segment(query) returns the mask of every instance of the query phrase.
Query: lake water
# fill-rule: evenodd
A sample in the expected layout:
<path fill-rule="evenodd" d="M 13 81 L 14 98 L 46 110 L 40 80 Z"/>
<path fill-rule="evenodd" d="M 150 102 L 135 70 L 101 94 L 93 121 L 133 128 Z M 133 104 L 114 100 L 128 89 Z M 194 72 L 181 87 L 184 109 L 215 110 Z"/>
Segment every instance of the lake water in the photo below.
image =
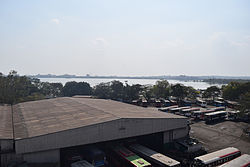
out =
<path fill-rule="evenodd" d="M 43 82 L 47 82 L 52 83 L 59 82 L 65 85 L 66 82 L 74 81 L 79 82 L 84 82 L 82 81 L 89 83 L 91 87 L 92 87 L 99 84 L 103 82 L 110 82 L 114 80 L 117 80 L 123 83 L 127 82 L 130 85 L 136 84 L 147 85 L 152 85 L 156 83 L 157 79 L 118 79 L 112 78 L 112 79 L 94 78 L 38 78 Z M 212 85 L 205 82 L 196 82 L 190 81 L 186 82 L 177 80 L 168 80 L 169 83 L 174 84 L 178 83 L 182 84 L 186 86 L 191 86 L 196 89 L 205 89 L 208 87 L 212 86 L 216 86 L 220 87 L 223 85 L 218 84 L 214 84 Z"/>

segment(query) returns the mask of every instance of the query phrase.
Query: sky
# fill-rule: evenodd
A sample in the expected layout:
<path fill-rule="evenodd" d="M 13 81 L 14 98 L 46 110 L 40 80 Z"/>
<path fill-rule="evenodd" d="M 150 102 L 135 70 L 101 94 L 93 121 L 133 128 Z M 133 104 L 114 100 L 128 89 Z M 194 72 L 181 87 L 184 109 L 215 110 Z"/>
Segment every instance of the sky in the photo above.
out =
<path fill-rule="evenodd" d="M 0 0 L 0 72 L 6 74 L 13 69 L 22 75 L 45 74 L 102 75 L 136 76 L 169 75 L 214 75 L 237 76 L 250 76 L 250 0 L 244 0 L 127 0 L 31 0 Z"/>

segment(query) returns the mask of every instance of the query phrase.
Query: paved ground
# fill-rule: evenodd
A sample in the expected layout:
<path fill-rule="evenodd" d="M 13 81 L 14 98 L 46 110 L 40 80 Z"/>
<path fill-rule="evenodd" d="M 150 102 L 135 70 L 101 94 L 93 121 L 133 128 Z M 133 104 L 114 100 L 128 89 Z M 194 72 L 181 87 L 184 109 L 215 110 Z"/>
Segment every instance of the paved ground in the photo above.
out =
<path fill-rule="evenodd" d="M 250 154 L 250 137 L 248 137 L 244 134 L 243 129 L 247 127 L 250 128 L 250 124 L 249 124 L 242 122 L 238 122 L 226 121 L 211 125 L 208 125 L 203 122 L 205 121 L 200 121 L 202 122 L 195 123 L 191 125 L 190 136 L 195 138 L 202 142 L 205 149 L 209 152 L 217 151 L 217 150 L 232 146 L 237 148 L 241 150 L 242 153 L 245 153 Z"/>

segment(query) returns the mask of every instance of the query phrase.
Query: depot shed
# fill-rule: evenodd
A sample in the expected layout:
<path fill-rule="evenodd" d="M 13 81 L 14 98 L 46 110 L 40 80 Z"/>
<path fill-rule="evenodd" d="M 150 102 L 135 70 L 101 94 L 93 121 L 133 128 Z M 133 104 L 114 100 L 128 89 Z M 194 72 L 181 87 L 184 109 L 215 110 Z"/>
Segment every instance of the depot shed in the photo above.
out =
<path fill-rule="evenodd" d="M 70 147 L 114 140 L 157 133 L 162 133 L 164 143 L 180 138 L 184 137 L 188 134 L 187 119 L 188 118 L 171 114 L 158 111 L 152 108 L 145 108 L 124 103 L 111 100 L 88 98 L 78 98 L 63 97 L 22 103 L 7 107 L 8 113 L 5 119 L 5 125 L 8 121 L 8 131 L 4 131 L 0 129 L 0 139 L 9 136 L 8 140 L 14 142 L 14 155 L 19 158 L 30 163 L 41 163 L 45 162 L 60 163 L 60 149 Z M 1 110 L 1 114 L 6 113 L 2 111 L 4 106 L 0 106 Z"/>

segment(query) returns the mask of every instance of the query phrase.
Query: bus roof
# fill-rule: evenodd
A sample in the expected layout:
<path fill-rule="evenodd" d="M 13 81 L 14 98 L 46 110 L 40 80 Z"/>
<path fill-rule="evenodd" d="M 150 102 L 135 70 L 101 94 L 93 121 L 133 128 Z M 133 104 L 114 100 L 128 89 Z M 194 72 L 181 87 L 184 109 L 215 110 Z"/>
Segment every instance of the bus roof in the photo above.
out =
<path fill-rule="evenodd" d="M 210 113 L 215 111 L 213 110 L 209 110 L 211 109 L 207 110 L 203 110 L 195 111 L 192 113 Z"/>
<path fill-rule="evenodd" d="M 137 144 L 134 144 L 129 147 L 133 150 L 133 151 L 138 152 L 153 159 L 158 161 L 162 163 L 163 164 L 170 166 L 173 166 L 178 165 L 181 163 L 171 158 L 159 153 L 155 152 L 155 151 L 141 145 Z"/>
<path fill-rule="evenodd" d="M 200 108 L 190 108 L 188 109 L 184 109 L 181 111 L 185 112 L 198 111 L 200 111 Z"/>
<path fill-rule="evenodd" d="M 137 167 L 139 167 L 150 166 L 151 164 L 142 158 L 132 152 L 126 148 L 122 146 L 118 146 L 113 150 L 124 158 L 131 162 L 131 163 Z"/>
<path fill-rule="evenodd" d="M 142 158 L 137 155 L 135 155 L 133 156 L 127 157 L 128 160 L 137 167 L 139 167 L 150 166 L 151 164 Z"/>
<path fill-rule="evenodd" d="M 197 99 L 197 101 L 202 102 L 207 102 L 201 99 Z"/>
<path fill-rule="evenodd" d="M 221 103 L 220 104 L 224 103 L 224 102 L 216 100 L 213 102 L 217 103 Z"/>
<path fill-rule="evenodd" d="M 211 163 L 209 162 L 213 162 L 225 156 L 236 153 L 236 152 L 240 152 L 241 151 L 236 148 L 232 147 L 230 147 L 220 150 L 207 154 L 200 156 L 195 158 L 195 160 L 199 160 L 206 164 Z"/>
<path fill-rule="evenodd" d="M 250 167 L 250 155 L 246 154 L 245 154 L 241 155 L 241 156 L 234 159 L 218 167 L 236 167 L 234 166 L 247 167 L 249 165 Z"/>
<path fill-rule="evenodd" d="M 225 113 L 226 115 L 227 111 L 215 111 L 217 112 L 213 112 L 205 114 L 205 116 L 210 116 L 220 114 L 224 114 Z"/>

